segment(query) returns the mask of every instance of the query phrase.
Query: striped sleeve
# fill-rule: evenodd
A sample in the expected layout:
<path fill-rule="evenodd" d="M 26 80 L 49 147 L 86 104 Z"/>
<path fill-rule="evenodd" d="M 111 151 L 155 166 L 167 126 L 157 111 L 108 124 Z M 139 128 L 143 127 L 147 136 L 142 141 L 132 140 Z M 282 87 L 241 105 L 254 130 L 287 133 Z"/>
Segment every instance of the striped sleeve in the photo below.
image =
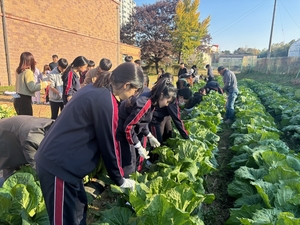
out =
<path fill-rule="evenodd" d="M 126 137 L 127 141 L 132 145 L 136 145 L 139 141 L 139 140 L 135 131 L 135 127 L 138 126 L 139 126 L 139 122 L 144 115 L 151 109 L 151 100 L 147 98 L 148 99 L 142 98 L 138 98 L 136 102 L 135 106 L 130 114 L 126 120 L 124 124 Z"/>
<path fill-rule="evenodd" d="M 123 181 L 124 172 L 121 165 L 121 155 L 119 143 L 116 139 L 116 133 L 118 122 L 118 105 L 117 101 L 113 95 L 109 92 L 110 96 L 105 95 L 100 98 L 98 103 L 94 104 L 100 109 L 100 113 L 94 115 L 97 119 L 94 125 L 97 132 L 98 145 L 101 151 L 104 164 L 111 179 L 118 185 L 122 185 Z"/>
<path fill-rule="evenodd" d="M 70 96 L 72 96 L 73 95 L 72 90 L 73 78 L 73 74 L 71 70 L 70 70 L 68 74 L 67 83 L 66 89 L 65 91 L 65 95 Z"/>

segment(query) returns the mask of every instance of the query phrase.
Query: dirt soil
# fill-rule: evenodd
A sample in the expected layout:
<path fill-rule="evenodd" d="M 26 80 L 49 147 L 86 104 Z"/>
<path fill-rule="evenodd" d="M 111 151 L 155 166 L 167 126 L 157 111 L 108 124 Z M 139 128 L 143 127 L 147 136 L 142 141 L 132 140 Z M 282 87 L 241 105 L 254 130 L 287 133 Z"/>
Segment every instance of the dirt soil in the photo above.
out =
<path fill-rule="evenodd" d="M 233 203 L 234 199 L 228 196 L 227 189 L 228 185 L 233 179 L 234 172 L 228 165 L 232 157 L 232 154 L 230 148 L 230 135 L 232 134 L 232 130 L 230 129 L 229 125 L 225 125 L 222 133 L 217 133 L 220 137 L 219 148 L 216 158 L 219 165 L 218 171 L 215 172 L 205 177 L 206 187 L 207 193 L 215 193 L 215 199 L 211 205 L 204 204 L 202 208 L 203 212 L 204 222 L 207 225 L 223 225 L 230 216 L 229 208 L 233 208 Z"/>

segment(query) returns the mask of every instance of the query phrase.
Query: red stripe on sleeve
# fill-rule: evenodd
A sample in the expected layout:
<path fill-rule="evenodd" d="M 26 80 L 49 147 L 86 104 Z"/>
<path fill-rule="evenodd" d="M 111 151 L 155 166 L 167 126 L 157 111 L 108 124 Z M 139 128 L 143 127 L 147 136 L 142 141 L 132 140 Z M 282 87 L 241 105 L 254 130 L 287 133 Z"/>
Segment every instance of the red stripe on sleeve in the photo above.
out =
<path fill-rule="evenodd" d="M 55 225 L 63 225 L 63 211 L 64 193 L 64 181 L 60 179 L 57 177 L 55 177 L 54 197 L 54 216 L 53 220 Z"/>
<path fill-rule="evenodd" d="M 121 162 L 121 151 L 119 143 L 116 139 L 116 135 L 118 123 L 118 105 L 117 101 L 113 95 L 111 93 L 112 103 L 113 112 L 112 119 L 112 135 L 114 142 L 115 155 L 116 155 L 118 167 L 121 175 L 124 176 L 124 173 Z"/>
<path fill-rule="evenodd" d="M 70 90 L 72 84 L 72 80 L 73 74 L 71 70 L 70 70 L 68 74 L 68 79 L 67 86 L 65 91 L 65 95 L 68 95 L 68 91 Z"/>
<path fill-rule="evenodd" d="M 126 127 L 125 131 L 126 135 L 126 139 L 128 140 L 129 144 L 134 144 L 133 137 L 132 139 L 131 131 L 133 127 L 134 124 L 138 123 L 138 122 L 141 118 L 151 107 L 151 99 L 149 99 L 145 104 L 141 110 L 139 112 L 133 119 Z"/>

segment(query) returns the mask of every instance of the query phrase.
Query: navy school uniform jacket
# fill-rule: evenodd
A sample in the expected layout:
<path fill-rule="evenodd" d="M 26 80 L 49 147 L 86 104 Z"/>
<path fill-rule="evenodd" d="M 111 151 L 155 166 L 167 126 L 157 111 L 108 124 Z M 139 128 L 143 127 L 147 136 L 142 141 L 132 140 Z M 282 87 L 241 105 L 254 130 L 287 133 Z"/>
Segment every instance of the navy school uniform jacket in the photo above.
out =
<path fill-rule="evenodd" d="M 132 145 L 136 145 L 139 141 L 138 136 L 142 135 L 147 136 L 150 132 L 148 126 L 149 123 L 151 122 L 154 108 L 152 105 L 152 102 L 150 98 L 152 92 L 146 92 L 137 97 L 133 97 L 131 100 L 132 104 L 130 106 L 128 100 L 122 102 L 119 108 L 119 120 L 117 132 L 117 141 L 128 141 L 128 143 Z"/>
<path fill-rule="evenodd" d="M 200 104 L 200 103 L 203 99 L 203 97 L 201 93 L 197 92 L 195 92 L 193 97 L 189 100 L 185 106 L 186 109 L 191 109 L 195 106 L 199 104 Z"/>
<path fill-rule="evenodd" d="M 172 119 L 176 127 L 181 135 L 184 139 L 188 139 L 189 138 L 188 133 L 185 129 L 182 121 L 180 118 L 180 110 L 178 105 L 176 101 L 175 103 L 169 105 L 161 108 L 157 107 L 155 107 L 152 120 L 150 125 L 156 125 L 161 123 L 166 116 L 171 116 Z"/>
<path fill-rule="evenodd" d="M 64 104 L 67 104 L 68 100 L 67 99 L 68 96 L 73 96 L 80 88 L 81 87 L 80 82 L 80 77 L 78 77 L 74 71 L 70 70 L 67 76 L 65 75 L 62 76 L 63 84 L 63 100 Z"/>
<path fill-rule="evenodd" d="M 71 183 L 78 182 L 86 175 L 93 171 L 99 161 L 99 158 L 102 157 L 108 173 L 111 179 L 118 185 L 122 185 L 123 181 L 123 170 L 121 166 L 120 151 L 119 145 L 116 139 L 116 131 L 118 123 L 118 103 L 111 91 L 106 88 L 98 88 L 90 84 L 78 91 L 64 109 L 52 126 L 41 143 L 40 147 L 35 156 L 36 163 L 49 172 L 63 180 Z"/>

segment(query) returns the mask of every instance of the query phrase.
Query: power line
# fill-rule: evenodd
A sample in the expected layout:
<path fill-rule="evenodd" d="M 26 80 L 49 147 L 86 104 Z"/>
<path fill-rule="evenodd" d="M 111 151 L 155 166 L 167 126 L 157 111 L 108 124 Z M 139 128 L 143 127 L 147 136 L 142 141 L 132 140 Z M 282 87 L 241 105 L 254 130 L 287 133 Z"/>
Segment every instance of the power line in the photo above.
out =
<path fill-rule="evenodd" d="M 288 14 L 297 26 L 300 30 L 300 27 L 291 15 L 282 2 L 281 0 L 280 2 Z"/>
<path fill-rule="evenodd" d="M 270 0 L 264 0 L 266 1 L 262 2 L 247 12 L 242 16 L 240 17 L 236 20 L 230 24 L 226 26 L 221 29 L 220 29 L 213 34 L 211 35 L 214 37 L 218 36 L 226 31 L 234 25 L 239 22 L 246 17 L 262 6 Z"/>

